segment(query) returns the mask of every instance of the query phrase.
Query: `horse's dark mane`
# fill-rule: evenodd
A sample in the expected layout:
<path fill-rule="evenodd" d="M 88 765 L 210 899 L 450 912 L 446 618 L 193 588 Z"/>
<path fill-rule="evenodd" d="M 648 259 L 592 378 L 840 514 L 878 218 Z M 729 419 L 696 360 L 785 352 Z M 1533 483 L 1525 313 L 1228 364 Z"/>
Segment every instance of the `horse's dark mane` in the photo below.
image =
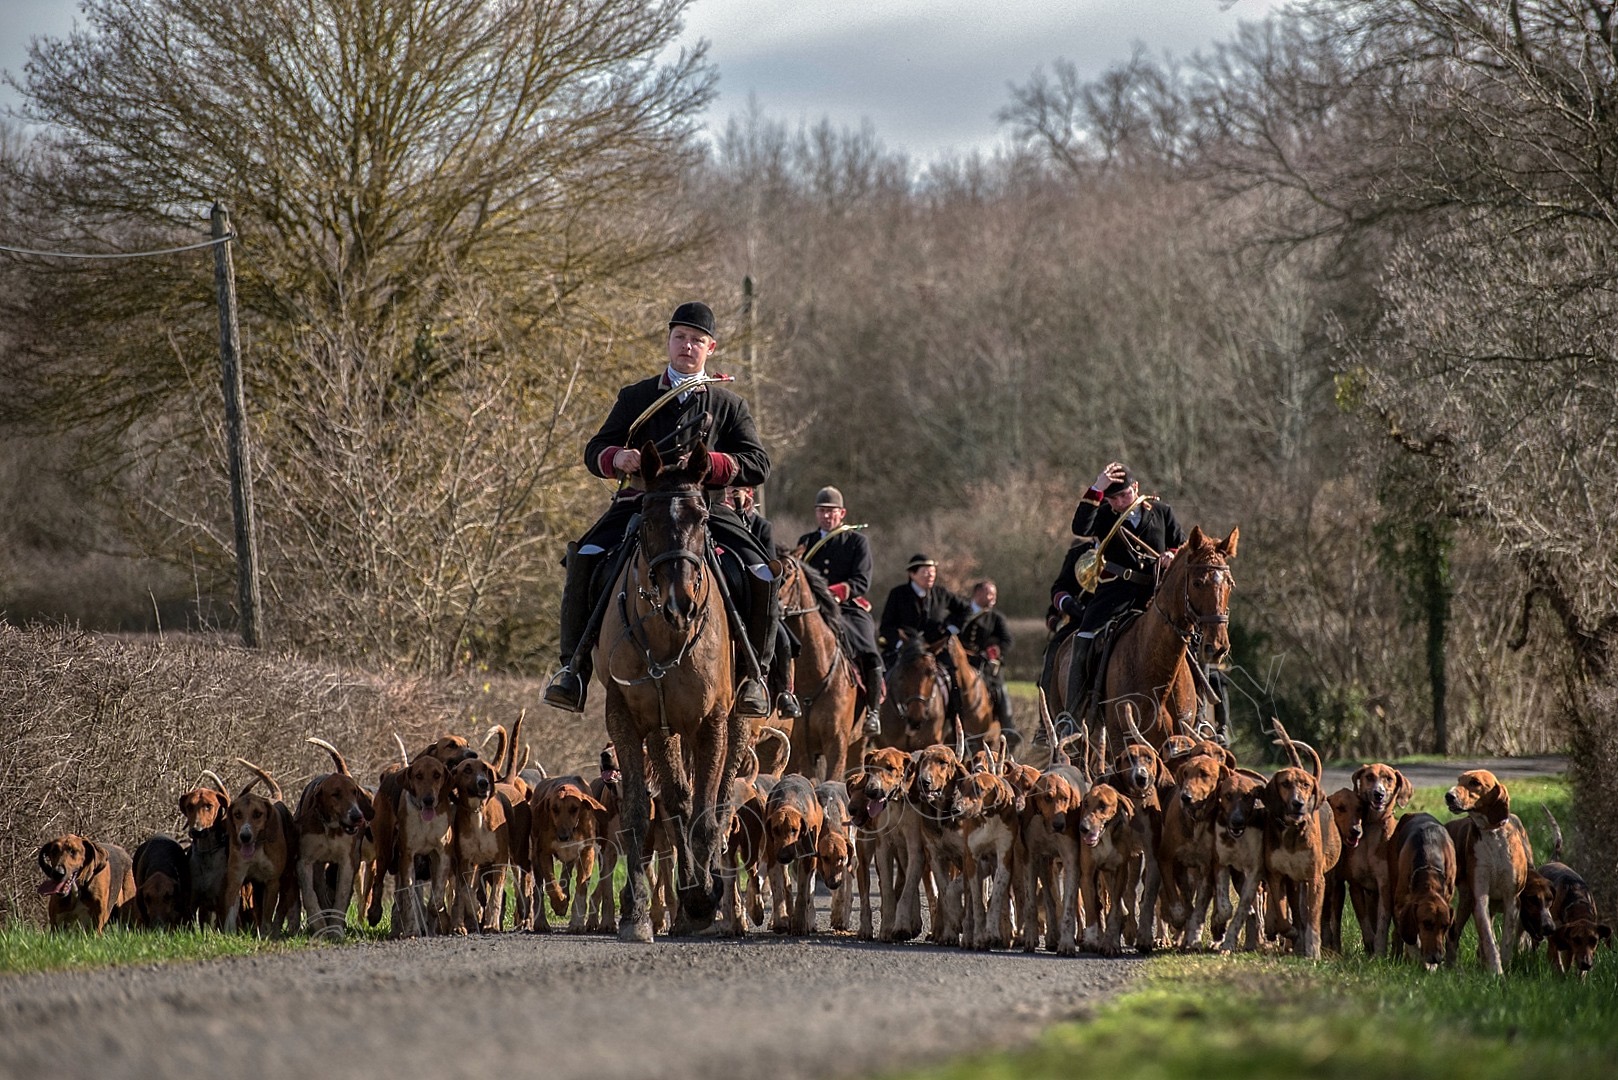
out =
<path fill-rule="evenodd" d="M 832 593 L 823 575 L 816 568 L 800 562 L 800 565 L 809 584 L 823 618 L 833 627 L 840 627 L 839 601 Z"/>
<path fill-rule="evenodd" d="M 808 583 L 822 619 L 835 634 L 840 646 L 846 646 L 845 633 L 840 614 L 839 603 L 822 574 L 800 558 L 793 556 L 794 560 Z"/>
<path fill-rule="evenodd" d="M 903 640 L 895 667 L 900 666 L 926 658 L 933 658 L 932 654 L 921 635 L 917 635 Z"/>

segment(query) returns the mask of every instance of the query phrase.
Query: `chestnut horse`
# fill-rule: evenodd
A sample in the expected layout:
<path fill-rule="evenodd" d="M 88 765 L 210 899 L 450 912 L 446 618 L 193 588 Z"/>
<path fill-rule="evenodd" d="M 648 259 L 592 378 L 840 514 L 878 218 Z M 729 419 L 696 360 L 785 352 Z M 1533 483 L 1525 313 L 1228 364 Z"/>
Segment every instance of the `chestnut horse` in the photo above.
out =
<path fill-rule="evenodd" d="M 1196 526 L 1165 572 L 1146 611 L 1125 625 L 1108 651 L 1101 687 L 1107 744 L 1125 746 L 1128 724 L 1122 705 L 1132 703 L 1145 739 L 1159 750 L 1169 736 L 1196 725 L 1200 706 L 1196 679 L 1191 669 L 1192 656 L 1222 656 L 1229 650 L 1228 627 L 1230 591 L 1234 585 L 1228 563 L 1236 556 L 1239 530 L 1234 528 L 1225 540 L 1215 539 Z M 1065 701 L 1074 638 L 1070 636 L 1059 646 L 1046 690 L 1055 710 L 1073 715 L 1074 705 Z"/>
<path fill-rule="evenodd" d="M 948 691 L 939 655 L 948 652 L 960 690 L 962 727 L 967 736 L 987 744 L 997 738 L 1001 730 L 988 690 L 979 672 L 971 665 L 955 634 L 946 634 L 930 645 L 917 636 L 906 636 L 887 681 L 887 695 L 881 706 L 881 733 L 876 739 L 876 746 L 914 751 L 943 742 L 947 724 Z"/>
<path fill-rule="evenodd" d="M 856 741 L 856 689 L 852 666 L 840 643 L 837 602 L 818 573 L 801 562 L 800 550 L 785 558 L 778 584 L 785 623 L 801 644 L 799 654 L 793 662 L 795 689 L 803 711 L 792 727 L 788 771 L 813 777 L 816 781 L 841 780 L 850 745 Z"/>
<path fill-rule="evenodd" d="M 733 644 L 707 528 L 708 511 L 702 484 L 710 465 L 706 447 L 699 442 L 684 466 L 665 466 L 652 443 L 642 447 L 643 494 L 634 551 L 617 578 L 595 648 L 595 669 L 605 691 L 606 725 L 619 761 L 623 824 L 622 851 L 644 852 L 650 812 L 646 760 L 660 785 L 659 803 L 673 818 L 680 908 L 673 933 L 695 933 L 712 926 L 721 883 L 714 870 L 732 810 L 727 798 L 748 744 L 748 720 L 734 715 Z M 618 935 L 621 940 L 651 942 L 653 933 L 645 862 L 632 857 L 622 899 Z"/>

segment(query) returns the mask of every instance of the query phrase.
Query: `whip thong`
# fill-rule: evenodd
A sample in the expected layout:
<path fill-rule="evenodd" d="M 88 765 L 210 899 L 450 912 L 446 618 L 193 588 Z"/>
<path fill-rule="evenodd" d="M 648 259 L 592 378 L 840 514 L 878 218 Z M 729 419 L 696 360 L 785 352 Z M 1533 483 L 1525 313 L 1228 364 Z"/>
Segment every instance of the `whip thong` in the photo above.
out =
<path fill-rule="evenodd" d="M 802 561 L 806 563 L 829 541 L 840 534 L 868 528 L 869 524 L 844 524 L 829 532 L 812 546 L 802 557 Z"/>

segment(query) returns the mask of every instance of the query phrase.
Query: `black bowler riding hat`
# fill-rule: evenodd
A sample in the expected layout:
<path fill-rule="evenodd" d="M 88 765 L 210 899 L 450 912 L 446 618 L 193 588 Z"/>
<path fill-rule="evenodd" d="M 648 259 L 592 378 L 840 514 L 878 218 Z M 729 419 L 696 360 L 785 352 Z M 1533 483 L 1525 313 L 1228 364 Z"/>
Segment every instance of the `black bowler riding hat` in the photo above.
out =
<path fill-rule="evenodd" d="M 1136 481 L 1132 471 L 1125 465 L 1123 478 L 1113 482 L 1107 486 L 1103 494 L 1109 496 L 1121 493 Z"/>
<path fill-rule="evenodd" d="M 718 340 L 714 314 L 709 305 L 699 302 L 687 302 L 678 306 L 669 320 L 670 330 L 678 324 L 695 328 Z"/>
<path fill-rule="evenodd" d="M 930 566 L 937 567 L 936 561 L 923 554 L 918 553 L 912 555 L 906 568 L 907 572 L 911 572 L 921 568 Z"/>

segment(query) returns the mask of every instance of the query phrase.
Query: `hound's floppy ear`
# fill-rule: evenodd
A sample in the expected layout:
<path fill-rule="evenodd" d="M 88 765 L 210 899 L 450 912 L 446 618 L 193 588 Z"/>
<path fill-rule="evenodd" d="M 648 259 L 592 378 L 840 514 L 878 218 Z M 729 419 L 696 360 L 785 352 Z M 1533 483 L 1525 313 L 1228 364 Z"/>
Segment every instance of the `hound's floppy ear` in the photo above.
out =
<path fill-rule="evenodd" d="M 1495 784 L 1479 802 L 1478 809 L 1485 814 L 1488 825 L 1492 828 L 1502 825 L 1510 815 L 1510 802 L 1509 793 L 1505 785 L 1497 780 Z"/>
<path fill-rule="evenodd" d="M 86 838 L 82 838 L 87 854 L 86 864 L 81 876 L 87 879 L 108 866 L 108 855 L 104 847 Z"/>
<path fill-rule="evenodd" d="M 604 814 L 608 812 L 605 806 L 587 792 L 581 793 L 582 799 L 590 808 L 596 812 Z"/>
<path fill-rule="evenodd" d="M 1402 941 L 1410 945 L 1416 945 L 1419 938 L 1419 928 L 1415 904 L 1406 904 L 1399 913 L 1398 920 L 1399 933 Z"/>
<path fill-rule="evenodd" d="M 1281 811 L 1279 800 L 1279 794 L 1275 784 L 1275 780 L 1273 776 L 1265 785 L 1262 790 L 1262 802 L 1265 808 L 1280 815 Z"/>
<path fill-rule="evenodd" d="M 1413 797 L 1414 792 L 1412 782 L 1398 770 L 1394 770 L 1397 777 L 1394 804 L 1395 808 L 1401 808 L 1409 804 Z"/>
<path fill-rule="evenodd" d="M 1120 808 L 1121 814 L 1126 820 L 1132 819 L 1135 815 L 1136 811 L 1134 802 L 1127 796 L 1120 793 L 1117 796 L 1118 804 Z"/>

